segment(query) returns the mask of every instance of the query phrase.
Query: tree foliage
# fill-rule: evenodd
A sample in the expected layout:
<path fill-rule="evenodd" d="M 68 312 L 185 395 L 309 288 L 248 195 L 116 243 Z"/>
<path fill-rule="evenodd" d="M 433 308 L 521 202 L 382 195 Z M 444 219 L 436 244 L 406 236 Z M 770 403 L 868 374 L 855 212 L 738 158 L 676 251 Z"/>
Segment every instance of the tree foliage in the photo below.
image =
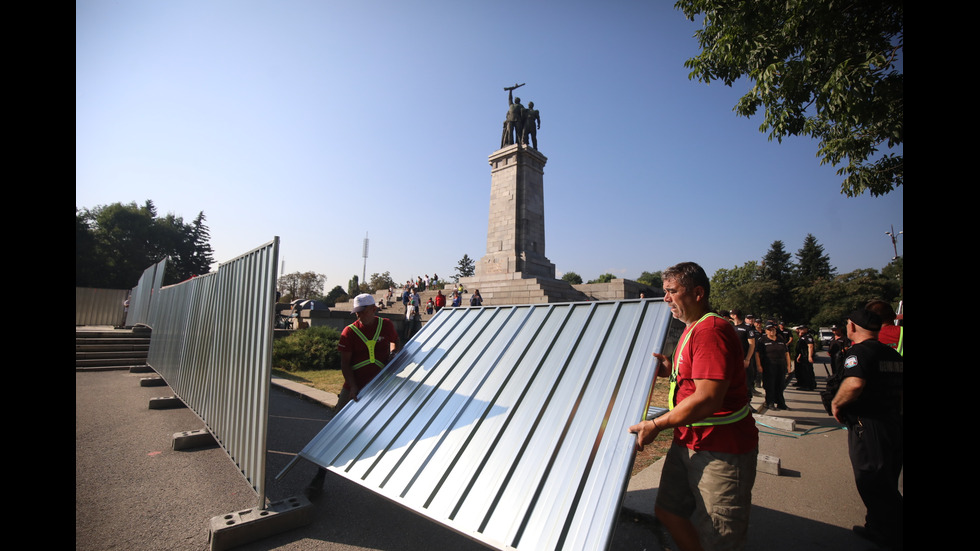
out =
<path fill-rule="evenodd" d="M 902 258 L 897 259 L 880 271 L 870 268 L 857 270 L 839 276 L 814 235 L 807 235 L 801 248 L 796 255 L 798 263 L 793 265 L 782 241 L 774 241 L 761 262 L 750 261 L 730 269 L 718 269 L 711 278 L 711 304 L 713 308 L 724 310 L 738 309 L 766 319 L 783 319 L 792 324 L 807 323 L 817 327 L 843 323 L 848 313 L 872 299 L 879 298 L 894 304 L 901 298 Z"/>
<path fill-rule="evenodd" d="M 875 269 L 862 269 L 837 276 L 830 280 L 821 280 L 810 286 L 796 289 L 801 300 L 818 306 L 805 320 L 816 326 L 826 326 L 843 323 L 850 312 L 873 299 L 880 299 L 894 303 L 899 292 L 899 283 Z"/>
<path fill-rule="evenodd" d="M 854 198 L 867 190 L 874 196 L 884 195 L 903 184 L 903 80 L 902 60 L 904 37 L 902 0 L 680 0 L 674 5 L 692 21 L 703 13 L 703 28 L 694 33 L 702 52 L 684 63 L 691 71 L 689 78 L 708 83 L 717 80 L 729 86 L 745 76 L 754 84 L 733 109 L 740 116 L 751 117 L 762 107 L 765 113 L 759 131 L 768 132 L 769 140 L 802 135 L 817 138 L 821 164 L 841 165 L 837 174 L 844 176 L 841 192 Z"/>
<path fill-rule="evenodd" d="M 636 281 L 642 284 L 650 286 L 653 289 L 662 292 L 663 282 L 662 271 L 651 272 L 643 271 Z"/>
<path fill-rule="evenodd" d="M 309 271 L 307 272 L 295 272 L 281 276 L 278 280 L 278 289 L 281 294 L 281 300 L 288 302 L 294 299 L 313 299 L 323 294 L 326 279 L 325 275 Z"/>
<path fill-rule="evenodd" d="M 588 284 L 605 283 L 611 282 L 613 279 L 617 279 L 615 275 L 611 273 L 606 273 L 601 275 L 597 278 L 587 282 Z"/>
<path fill-rule="evenodd" d="M 465 252 L 463 256 L 459 261 L 457 265 L 454 277 L 454 281 L 458 283 L 460 278 L 471 277 L 475 274 L 475 263 Z"/>
<path fill-rule="evenodd" d="M 818 242 L 815 236 L 809 234 L 805 237 L 803 245 L 796 254 L 797 261 L 793 268 L 795 307 L 794 312 L 799 319 L 808 320 L 813 318 L 824 306 L 821 297 L 810 292 L 816 285 L 832 280 L 837 271 L 830 263 L 829 255 L 824 254 L 824 248 Z"/>
<path fill-rule="evenodd" d="M 561 280 L 573 285 L 582 284 L 583 280 L 580 275 L 575 272 L 570 271 L 562 274 Z"/>
<path fill-rule="evenodd" d="M 829 255 L 824 254 L 824 247 L 819 244 L 815 236 L 809 234 L 805 237 L 803 245 L 796 254 L 796 262 L 794 268 L 794 274 L 797 285 L 809 285 L 819 280 L 828 280 L 836 274 L 836 269 L 831 265 Z"/>
<path fill-rule="evenodd" d="M 374 273 L 369 277 L 368 284 L 369 292 L 375 292 L 395 287 L 395 283 L 391 276 L 389 271 L 385 271 L 383 274 Z"/>
<path fill-rule="evenodd" d="M 348 281 L 347 293 L 350 297 L 354 297 L 360 294 L 360 285 L 358 276 L 356 274 Z"/>
<path fill-rule="evenodd" d="M 126 289 L 136 285 L 144 270 L 164 258 L 169 258 L 164 278 L 164 284 L 173 284 L 197 275 L 209 273 L 213 258 L 213 252 L 209 242 L 210 236 L 203 211 L 199 213 L 191 223 L 185 223 L 183 218 L 172 213 L 159 217 L 152 201 L 148 200 L 143 205 L 115 203 L 87 209 L 76 208 L 76 286 Z"/>
<path fill-rule="evenodd" d="M 344 301 L 349 299 L 348 295 L 341 286 L 337 285 L 325 296 L 320 298 L 328 305 L 332 307 L 339 301 Z"/>

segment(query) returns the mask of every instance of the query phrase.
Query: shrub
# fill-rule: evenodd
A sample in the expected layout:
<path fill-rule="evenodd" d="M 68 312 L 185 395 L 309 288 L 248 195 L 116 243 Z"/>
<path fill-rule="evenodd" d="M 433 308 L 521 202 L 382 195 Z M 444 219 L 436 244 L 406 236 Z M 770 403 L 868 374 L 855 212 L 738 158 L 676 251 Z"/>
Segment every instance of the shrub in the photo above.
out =
<path fill-rule="evenodd" d="M 274 341 L 273 346 L 273 366 L 289 371 L 299 371 L 325 369 L 340 369 L 340 355 L 336 348 L 341 333 L 334 328 L 318 326 L 299 330 L 288 336 Z"/>

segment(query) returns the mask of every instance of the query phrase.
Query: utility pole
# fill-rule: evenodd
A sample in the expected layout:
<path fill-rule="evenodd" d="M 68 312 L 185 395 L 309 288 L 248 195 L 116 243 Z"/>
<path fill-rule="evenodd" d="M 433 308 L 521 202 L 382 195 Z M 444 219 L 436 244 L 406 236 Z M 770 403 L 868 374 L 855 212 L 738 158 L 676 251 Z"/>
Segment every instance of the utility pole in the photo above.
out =
<path fill-rule="evenodd" d="M 899 231 L 897 235 L 894 231 L 894 227 L 895 226 L 891 225 L 891 231 L 885 232 L 891 239 L 893 245 L 894 255 L 892 260 L 897 260 L 898 256 L 897 251 L 897 237 L 903 234 L 903 231 Z"/>
<path fill-rule="evenodd" d="M 365 237 L 363 241 L 363 245 L 362 256 L 364 260 L 362 272 L 362 282 L 367 282 L 366 277 L 366 262 L 368 255 L 368 249 L 369 243 L 368 234 L 367 231 Z"/>

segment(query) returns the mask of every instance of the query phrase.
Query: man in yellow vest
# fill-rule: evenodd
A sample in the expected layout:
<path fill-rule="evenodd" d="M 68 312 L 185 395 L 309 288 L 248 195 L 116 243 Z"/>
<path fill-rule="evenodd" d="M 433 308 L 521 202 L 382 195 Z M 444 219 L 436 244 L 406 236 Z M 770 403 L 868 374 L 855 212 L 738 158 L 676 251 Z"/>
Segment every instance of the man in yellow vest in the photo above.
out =
<path fill-rule="evenodd" d="M 373 296 L 365 293 L 355 297 L 352 311 L 357 315 L 357 320 L 343 329 L 338 344 L 341 360 L 341 368 L 345 381 L 333 411 L 338 412 L 352 400 L 357 401 L 361 389 L 377 376 L 396 350 L 400 342 L 392 320 L 376 317 L 377 306 Z M 310 500 L 316 500 L 321 494 L 326 472 L 321 466 L 305 491 Z"/>
<path fill-rule="evenodd" d="M 662 416 L 633 425 L 629 430 L 636 434 L 636 446 L 639 451 L 663 430 L 673 428 L 673 441 L 664 463 L 655 508 L 656 517 L 667 528 L 680 550 L 699 549 L 728 550 L 743 549 L 746 544 L 752 488 L 755 480 L 758 448 L 758 431 L 750 411 L 742 349 L 737 335 L 729 321 L 712 313 L 709 303 L 710 282 L 703 269 L 695 263 L 685 262 L 667 269 L 663 274 L 664 301 L 670 305 L 672 315 L 686 325 L 672 359 L 656 353 L 658 376 L 670 377 L 669 411 Z"/>
<path fill-rule="evenodd" d="M 341 368 L 345 381 L 334 410 L 339 411 L 351 400 L 357 401 L 360 390 L 372 380 L 382 369 L 397 349 L 399 341 L 393 322 L 376 316 L 377 306 L 372 295 L 365 293 L 355 297 L 353 311 L 357 315 L 357 320 L 343 329 L 338 344 L 341 360 Z"/>

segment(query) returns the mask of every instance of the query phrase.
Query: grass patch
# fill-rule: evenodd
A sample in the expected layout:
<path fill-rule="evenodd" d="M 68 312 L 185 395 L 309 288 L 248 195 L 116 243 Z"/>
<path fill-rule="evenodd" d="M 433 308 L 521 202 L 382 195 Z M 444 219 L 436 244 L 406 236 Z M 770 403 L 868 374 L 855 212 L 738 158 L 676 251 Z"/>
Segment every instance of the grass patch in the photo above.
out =
<path fill-rule="evenodd" d="M 273 368 L 272 373 L 276 376 L 310 386 L 319 390 L 335 394 L 339 394 L 344 382 L 342 372 L 338 369 L 309 370 L 298 372 L 291 372 L 277 368 Z"/>

